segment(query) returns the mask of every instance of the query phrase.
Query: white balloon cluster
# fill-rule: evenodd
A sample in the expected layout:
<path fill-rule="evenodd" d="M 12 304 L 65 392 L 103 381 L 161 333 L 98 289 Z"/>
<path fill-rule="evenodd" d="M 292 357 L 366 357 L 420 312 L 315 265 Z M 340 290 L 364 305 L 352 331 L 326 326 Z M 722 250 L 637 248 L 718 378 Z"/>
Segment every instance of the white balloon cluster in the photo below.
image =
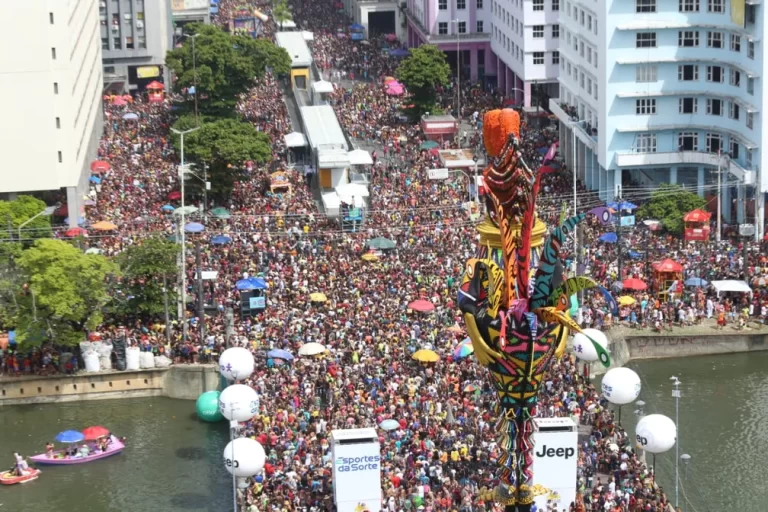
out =
<path fill-rule="evenodd" d="M 259 414 L 260 400 L 256 391 L 249 386 L 241 384 L 233 384 L 224 389 L 219 396 L 219 409 L 222 415 L 228 420 L 241 421 L 247 421 Z"/>
<path fill-rule="evenodd" d="M 255 366 L 254 357 L 250 351 L 241 347 L 234 347 L 226 350 L 221 354 L 219 361 L 219 370 L 222 376 L 229 381 L 234 381 L 247 378 L 253 373 Z"/>
<path fill-rule="evenodd" d="M 659 414 L 651 414 L 642 418 L 638 423 L 636 429 L 636 441 L 639 448 L 653 454 L 658 454 L 663 453 L 669 450 L 675 445 L 677 437 L 677 427 L 672 419 L 666 416 Z"/>
<path fill-rule="evenodd" d="M 224 463 L 226 468 L 229 473 L 237 477 L 250 477 L 255 475 L 263 470 L 266 459 L 266 454 L 261 444 L 255 440 L 250 438 L 237 438 L 227 444 L 223 453 Z"/>
<path fill-rule="evenodd" d="M 588 328 L 583 330 L 583 333 L 578 333 L 574 334 L 572 348 L 577 359 L 586 362 L 593 362 L 599 359 L 598 354 L 591 340 L 593 340 L 599 344 L 606 350 L 608 346 L 608 340 L 606 336 L 602 331 L 596 329 Z"/>
<path fill-rule="evenodd" d="M 631 403 L 638 398 L 641 390 L 641 382 L 639 376 L 632 369 L 621 367 L 610 369 L 603 377 L 601 387 L 602 393 L 609 402 L 618 405 L 623 405 Z"/>

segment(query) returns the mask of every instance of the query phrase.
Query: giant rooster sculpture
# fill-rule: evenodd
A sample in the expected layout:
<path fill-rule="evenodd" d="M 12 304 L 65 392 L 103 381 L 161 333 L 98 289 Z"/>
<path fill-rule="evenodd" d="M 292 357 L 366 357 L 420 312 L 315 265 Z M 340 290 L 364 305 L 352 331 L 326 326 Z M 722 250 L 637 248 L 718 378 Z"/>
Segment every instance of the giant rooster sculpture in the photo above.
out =
<path fill-rule="evenodd" d="M 484 139 L 490 163 L 484 172 L 488 217 L 499 229 L 501 244 L 501 266 L 488 255 L 494 252 L 489 246 L 480 251 L 481 257 L 468 259 L 459 292 L 459 305 L 479 363 L 488 368 L 498 398 L 496 406 L 498 442 L 502 454 L 496 462 L 500 467 L 494 499 L 506 507 L 506 512 L 529 511 L 534 500 L 533 485 L 533 437 L 538 391 L 549 364 L 563 354 L 569 330 L 580 332 L 579 326 L 568 315 L 571 295 L 583 289 L 597 287 L 596 283 L 585 277 L 564 278 L 559 254 L 567 236 L 586 215 L 578 214 L 565 220 L 550 233 L 543 246 L 534 275 L 531 268 L 531 235 L 536 219 L 536 200 L 543 172 L 535 173 L 527 166 L 520 153 L 520 118 L 513 109 L 487 111 L 484 117 Z M 612 219 L 608 208 L 596 208 L 589 211 L 605 223 Z M 609 366 L 609 356 L 600 344 L 593 342 L 602 363 Z"/>

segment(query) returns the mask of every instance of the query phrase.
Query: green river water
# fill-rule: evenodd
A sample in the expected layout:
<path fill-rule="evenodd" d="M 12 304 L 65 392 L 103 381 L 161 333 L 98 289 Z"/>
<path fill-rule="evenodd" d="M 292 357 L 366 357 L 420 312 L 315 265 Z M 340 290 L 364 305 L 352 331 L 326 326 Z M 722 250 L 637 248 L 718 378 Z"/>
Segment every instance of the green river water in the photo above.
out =
<path fill-rule="evenodd" d="M 231 510 L 231 481 L 223 466 L 222 454 L 228 435 L 226 423 L 206 424 L 195 419 L 194 402 L 157 398 L 1 407 L 0 415 L 0 468 L 12 465 L 12 452 L 17 449 L 26 456 L 43 451 L 46 443 L 62 430 L 100 424 L 129 439 L 124 454 L 80 466 L 44 467 L 40 479 L 26 484 L 0 488 L 0 512 L 72 512 L 86 510 L 98 512 L 201 511 L 224 512 Z M 690 512 L 720 512 L 726 510 L 757 512 L 768 510 L 768 487 L 765 476 L 768 465 L 768 403 L 768 353 L 761 353 L 637 362 L 629 365 L 641 375 L 646 414 L 659 413 L 676 417 L 670 375 L 681 378 L 683 397 L 680 404 L 680 454 L 687 453 L 693 457 L 686 477 L 681 463 L 680 505 L 688 498 Z M 674 467 L 675 449 L 656 458 L 658 480 L 674 503 Z M 634 406 L 628 405 L 622 412 L 623 424 L 634 434 Z"/>

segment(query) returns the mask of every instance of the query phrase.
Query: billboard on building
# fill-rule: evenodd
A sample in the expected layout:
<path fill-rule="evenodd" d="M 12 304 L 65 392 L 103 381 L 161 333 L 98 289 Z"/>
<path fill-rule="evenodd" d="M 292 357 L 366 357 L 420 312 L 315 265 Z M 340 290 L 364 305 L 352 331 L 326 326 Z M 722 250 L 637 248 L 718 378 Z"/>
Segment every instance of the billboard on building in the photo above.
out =
<path fill-rule="evenodd" d="M 137 78 L 142 79 L 152 78 L 159 77 L 161 73 L 159 66 L 137 66 L 136 69 Z"/>
<path fill-rule="evenodd" d="M 333 468 L 333 477 L 334 499 L 338 512 L 381 512 L 381 461 L 380 446 L 375 428 L 334 430 L 331 433 Z"/>
<path fill-rule="evenodd" d="M 210 4 L 210 0 L 172 0 L 171 5 L 172 11 L 176 12 L 180 12 L 188 10 L 196 10 L 200 9 L 205 10 L 209 9 Z"/>
<path fill-rule="evenodd" d="M 577 466 L 578 458 L 578 432 L 576 424 L 569 418 L 534 418 L 538 429 L 534 434 L 534 485 L 547 491 L 535 498 L 538 510 L 548 510 L 547 504 L 551 503 L 557 505 L 557 510 L 568 509 L 576 497 Z"/>

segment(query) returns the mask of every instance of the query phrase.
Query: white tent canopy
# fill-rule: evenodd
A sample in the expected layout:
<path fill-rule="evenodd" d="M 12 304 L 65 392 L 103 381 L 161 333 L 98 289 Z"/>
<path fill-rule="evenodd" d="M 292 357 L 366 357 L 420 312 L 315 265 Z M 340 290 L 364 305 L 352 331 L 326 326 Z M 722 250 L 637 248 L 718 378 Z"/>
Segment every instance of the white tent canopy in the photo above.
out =
<path fill-rule="evenodd" d="M 302 35 L 306 42 L 307 41 L 313 41 L 314 39 L 313 32 L 307 31 L 301 31 Z"/>
<path fill-rule="evenodd" d="M 361 149 L 357 149 L 349 152 L 348 154 L 351 165 L 372 165 L 373 161 L 371 156 L 369 152 Z"/>
<path fill-rule="evenodd" d="M 334 87 L 332 83 L 327 81 L 321 80 L 312 84 L 312 88 L 314 92 L 322 94 L 327 93 L 331 93 L 334 91 Z"/>
<path fill-rule="evenodd" d="M 284 135 L 284 141 L 287 147 L 290 148 L 304 147 L 308 145 L 308 142 L 306 137 L 303 133 L 299 132 L 291 132 L 291 133 Z"/>
<path fill-rule="evenodd" d="M 334 188 L 338 195 L 342 197 L 369 197 L 369 190 L 365 185 L 352 183 L 346 183 Z"/>
<path fill-rule="evenodd" d="M 720 281 L 712 281 L 711 284 L 718 296 L 723 292 L 729 292 L 746 293 L 753 294 L 752 290 L 747 282 L 739 280 L 722 280 Z"/>

